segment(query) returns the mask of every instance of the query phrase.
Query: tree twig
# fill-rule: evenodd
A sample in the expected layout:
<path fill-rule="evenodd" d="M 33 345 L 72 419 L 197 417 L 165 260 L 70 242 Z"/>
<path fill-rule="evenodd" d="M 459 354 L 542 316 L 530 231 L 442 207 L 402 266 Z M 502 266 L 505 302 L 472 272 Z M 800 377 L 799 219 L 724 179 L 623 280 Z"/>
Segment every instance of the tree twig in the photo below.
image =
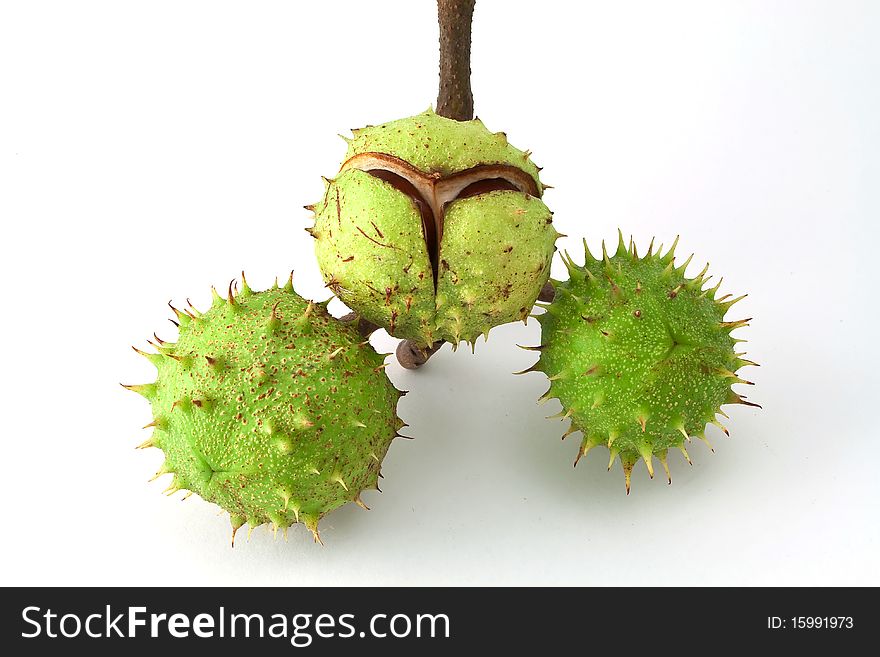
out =
<path fill-rule="evenodd" d="M 472 120 L 474 115 L 474 108 L 470 77 L 471 73 L 470 59 L 471 51 L 471 29 L 475 0 L 437 0 L 439 26 L 440 30 L 440 77 L 436 113 L 442 116 L 461 121 Z"/>

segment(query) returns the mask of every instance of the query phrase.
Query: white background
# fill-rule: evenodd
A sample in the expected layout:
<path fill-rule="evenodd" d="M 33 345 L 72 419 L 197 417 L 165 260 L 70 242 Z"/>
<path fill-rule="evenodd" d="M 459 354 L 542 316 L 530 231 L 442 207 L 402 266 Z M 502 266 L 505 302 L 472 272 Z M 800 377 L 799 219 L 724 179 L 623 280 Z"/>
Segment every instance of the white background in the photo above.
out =
<path fill-rule="evenodd" d="M 716 454 L 695 443 L 692 467 L 673 456 L 671 487 L 637 467 L 629 498 L 618 466 L 610 475 L 600 449 L 572 469 L 577 440 L 559 441 L 566 424 L 545 418 L 559 407 L 533 403 L 547 386 L 541 375 L 510 376 L 535 360 L 514 345 L 539 342 L 537 322 L 499 327 L 475 353 L 445 349 L 421 372 L 387 368 L 396 386 L 411 391 L 399 408 L 415 441 L 395 441 L 385 462 L 383 492 L 365 494 L 370 513 L 350 505 L 324 518 L 321 548 L 300 525 L 286 543 L 262 529 L 230 550 L 228 521 L 202 500 L 162 497 L 166 482 L 145 483 L 162 460 L 158 450 L 135 451 L 151 415 L 147 403 L 117 384 L 152 380 L 152 367 L 130 350 L 152 334 L 173 338 L 166 301 L 208 306 L 211 284 L 223 287 L 244 268 L 257 289 L 295 268 L 296 290 L 308 297 L 325 299 L 302 206 L 320 197 L 322 175 L 334 175 L 345 146 L 336 133 L 420 112 L 436 99 L 437 38 L 434 2 L 409 0 L 354 2 L 43 2 L 3 3 L 0 15 L 0 219 L 2 223 L 2 509 L 2 584 L 880 584 L 880 436 L 878 432 L 878 287 L 874 273 L 880 215 L 880 4 L 872 2 L 509 2 L 478 0 L 474 31 L 473 83 L 479 117 L 533 155 L 553 189 L 545 196 L 568 248 L 615 239 L 618 225 L 644 247 L 653 234 L 667 243 L 680 232 L 682 255 L 696 252 L 691 275 L 709 260 L 725 291 L 751 295 L 732 310 L 733 318 L 754 316 L 753 327 L 739 331 L 760 367 L 747 372 L 763 410 L 731 407 L 730 440 L 709 427 Z M 395 343 L 382 332 L 372 342 L 389 352 Z"/>

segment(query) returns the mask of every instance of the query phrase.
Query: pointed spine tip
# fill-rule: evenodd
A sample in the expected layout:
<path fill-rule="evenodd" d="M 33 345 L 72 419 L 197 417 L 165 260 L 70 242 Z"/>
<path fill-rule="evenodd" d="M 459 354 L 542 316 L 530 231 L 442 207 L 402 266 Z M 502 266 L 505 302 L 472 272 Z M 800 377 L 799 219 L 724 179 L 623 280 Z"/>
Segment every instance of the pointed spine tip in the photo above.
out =
<path fill-rule="evenodd" d="M 135 392 L 148 399 L 154 398 L 157 390 L 157 383 L 135 384 L 120 384 L 123 388 Z"/>
<path fill-rule="evenodd" d="M 672 264 L 674 257 L 675 251 L 677 247 L 679 242 L 680 236 L 677 235 L 675 238 L 673 243 L 665 255 L 661 257 L 661 261 L 665 264 Z"/>
<path fill-rule="evenodd" d="M 242 269 L 241 274 L 241 279 L 242 283 L 241 294 L 243 296 L 250 296 L 253 292 L 246 279 L 245 273 Z"/>
<path fill-rule="evenodd" d="M 614 257 L 622 257 L 628 253 L 628 249 L 623 236 L 622 230 L 618 227 L 618 243 L 617 250 Z"/>

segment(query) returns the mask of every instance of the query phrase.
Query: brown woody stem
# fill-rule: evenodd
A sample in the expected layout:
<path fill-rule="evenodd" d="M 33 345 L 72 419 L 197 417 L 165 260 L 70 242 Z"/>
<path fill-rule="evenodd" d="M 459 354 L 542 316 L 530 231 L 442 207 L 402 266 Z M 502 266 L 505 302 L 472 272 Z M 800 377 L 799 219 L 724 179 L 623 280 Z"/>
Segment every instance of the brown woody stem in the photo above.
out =
<path fill-rule="evenodd" d="M 358 323 L 357 327 L 359 332 L 362 337 L 368 338 L 374 331 L 378 330 L 378 326 L 362 318 L 356 312 L 351 312 L 339 318 L 341 322 L 348 322 L 357 321 Z"/>
<path fill-rule="evenodd" d="M 474 110 L 470 79 L 471 29 L 475 0 L 437 0 L 440 35 L 440 79 L 436 113 L 442 116 L 461 121 L 473 120 Z"/>
<path fill-rule="evenodd" d="M 413 342 L 409 340 L 403 340 L 398 345 L 396 352 L 396 356 L 400 365 L 406 369 L 414 370 L 422 366 L 443 345 L 443 341 L 435 342 L 432 346 L 421 349 Z"/>
<path fill-rule="evenodd" d="M 548 303 L 553 302 L 555 298 L 555 289 L 552 283 L 549 280 L 543 287 L 540 292 L 538 297 L 538 301 Z"/>

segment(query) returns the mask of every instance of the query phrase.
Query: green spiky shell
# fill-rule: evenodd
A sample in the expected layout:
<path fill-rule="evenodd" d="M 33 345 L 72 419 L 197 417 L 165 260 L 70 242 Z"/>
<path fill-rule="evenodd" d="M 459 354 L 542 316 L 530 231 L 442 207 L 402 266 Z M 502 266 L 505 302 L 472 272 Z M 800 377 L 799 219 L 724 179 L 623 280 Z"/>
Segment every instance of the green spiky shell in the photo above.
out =
<path fill-rule="evenodd" d="M 207 312 L 175 310 L 180 334 L 176 343 L 158 341 L 156 354 L 143 353 L 159 370 L 155 383 L 129 387 L 151 401 L 153 435 L 141 447 L 159 447 L 165 454 L 165 462 L 157 475 L 172 473 L 169 491 L 188 490 L 228 511 L 234 532 L 246 522 L 252 528 L 265 523 L 286 530 L 292 523 L 303 522 L 318 540 L 317 525 L 322 516 L 349 501 L 360 503 L 360 491 L 376 487 L 381 462 L 401 423 L 395 411 L 399 394 L 383 372 L 383 359 L 360 336 L 355 327 L 330 317 L 325 305 L 308 302 L 295 293 L 291 283 L 255 294 L 243 279 L 243 291 L 225 299 L 214 293 L 214 302 Z"/>
<path fill-rule="evenodd" d="M 505 132 L 490 132 L 480 119 L 465 121 L 452 120 L 438 115 L 430 108 L 423 113 L 383 124 L 352 130 L 353 138 L 348 141 L 346 160 L 360 153 L 373 152 L 389 154 L 408 162 L 424 172 L 435 172 L 445 176 L 483 164 L 512 164 L 523 170 L 533 178 L 538 186 L 539 192 L 543 192 L 538 167 L 531 161 L 529 153 L 520 150 L 509 144 Z"/>
<path fill-rule="evenodd" d="M 552 226 L 552 214 L 540 199 L 519 191 L 492 191 L 453 201 L 447 207 L 440 249 L 436 287 L 419 211 L 410 198 L 386 182 L 358 169 L 344 169 L 333 181 L 327 181 L 323 199 L 313 207 L 316 225 L 308 230 L 315 239 L 315 252 L 326 283 L 343 302 L 365 319 L 388 330 L 395 337 L 409 339 L 424 347 L 441 340 L 457 345 L 461 341 L 473 342 L 493 326 L 526 318 L 547 279 L 558 233 Z M 354 131 L 354 138 L 350 140 L 346 160 L 358 154 L 377 152 L 400 158 L 426 173 L 451 174 L 482 164 L 514 165 L 530 175 L 542 191 L 538 170 L 527 154 L 508 144 L 504 133 L 490 133 L 480 121 L 452 121 L 429 111 L 416 116 Z"/>
<path fill-rule="evenodd" d="M 558 416 L 571 419 L 571 425 L 564 437 L 579 430 L 584 435 L 575 462 L 595 446 L 604 445 L 610 450 L 609 470 L 618 456 L 625 474 L 627 493 L 633 465 L 643 459 L 653 478 L 653 457 L 659 458 L 669 478 L 666 458 L 668 449 L 679 449 L 690 463 L 684 444 L 692 435 L 705 441 L 706 424 L 716 424 L 727 432 L 715 419 L 722 405 L 734 403 L 753 405 L 731 389 L 734 383 L 748 383 L 735 374 L 741 367 L 753 364 L 734 351 L 737 341 L 730 333 L 750 320 L 724 321 L 726 310 L 740 299 L 714 298 L 719 286 L 703 290 L 708 266 L 694 279 L 685 278 L 685 270 L 691 259 L 676 268 L 674 262 L 674 245 L 664 256 L 650 248 L 641 259 L 631 241 L 628 249 L 621 235 L 617 252 L 609 258 L 603 242 L 603 259 L 594 259 L 584 241 L 585 265 L 578 266 L 568 257 L 563 257 L 571 278 L 555 284 L 556 298 L 538 318 L 543 328 L 539 361 L 530 370 L 540 370 L 549 376 L 552 385 L 542 399 L 558 398 L 564 410 Z"/>

